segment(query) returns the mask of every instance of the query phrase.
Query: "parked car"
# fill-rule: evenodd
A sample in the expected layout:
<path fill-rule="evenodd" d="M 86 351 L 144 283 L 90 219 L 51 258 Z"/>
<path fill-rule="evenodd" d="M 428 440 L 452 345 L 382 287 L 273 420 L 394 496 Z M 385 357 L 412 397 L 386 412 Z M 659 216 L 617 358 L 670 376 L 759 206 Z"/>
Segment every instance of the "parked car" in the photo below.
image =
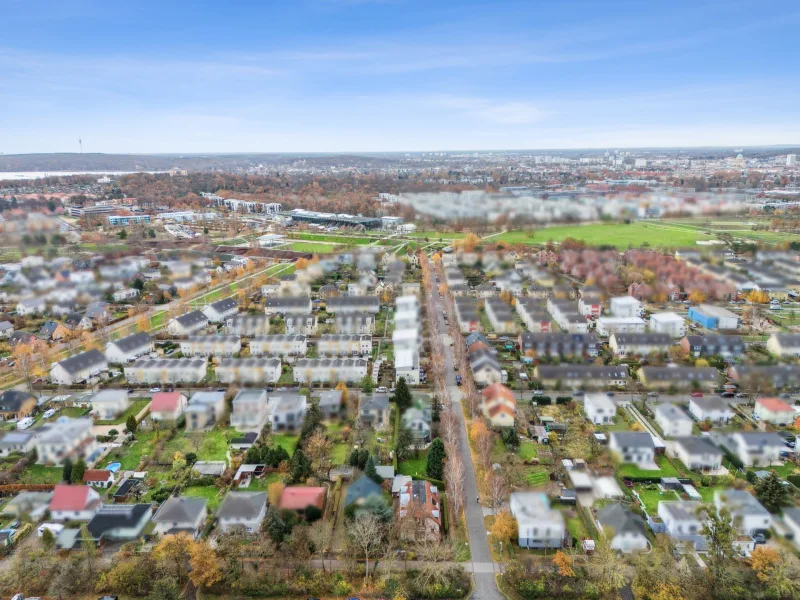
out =
<path fill-rule="evenodd" d="M 462 384 L 462 379 L 460 375 L 456 375 L 455 380 L 456 378 L 456 384 L 459 386 L 463 385 Z"/>
<path fill-rule="evenodd" d="M 150 393 L 157 393 L 161 392 L 161 388 L 159 387 L 154 387 L 149 389 Z"/>
<path fill-rule="evenodd" d="M 703 393 L 698 391 L 691 393 L 691 397 L 698 398 L 703 397 Z"/>
<path fill-rule="evenodd" d="M 384 386 L 380 386 L 375 389 L 376 393 L 387 393 L 387 388 Z"/>

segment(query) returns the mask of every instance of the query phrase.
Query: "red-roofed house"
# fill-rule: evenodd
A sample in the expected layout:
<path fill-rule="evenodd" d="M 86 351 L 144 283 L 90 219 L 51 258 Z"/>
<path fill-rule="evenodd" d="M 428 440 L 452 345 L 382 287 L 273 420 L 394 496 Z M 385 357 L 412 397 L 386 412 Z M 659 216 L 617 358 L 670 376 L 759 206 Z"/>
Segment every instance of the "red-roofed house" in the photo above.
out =
<path fill-rule="evenodd" d="M 513 427 L 516 411 L 516 401 L 513 392 L 507 387 L 499 383 L 495 383 L 482 390 L 481 409 L 484 417 L 488 419 L 493 427 Z"/>
<path fill-rule="evenodd" d="M 89 469 L 84 472 L 83 482 L 94 487 L 98 487 L 106 489 L 112 487 L 115 481 L 115 476 L 113 472 L 102 469 Z"/>
<path fill-rule="evenodd" d="M 88 521 L 92 518 L 102 504 L 100 497 L 97 491 L 88 486 L 74 485 L 56 485 L 49 506 L 52 521 L 69 521 L 73 520 Z"/>
<path fill-rule="evenodd" d="M 770 397 L 756 399 L 753 415 L 758 419 L 774 425 L 787 425 L 793 423 L 796 415 L 794 410 L 791 405 L 778 398 Z"/>
<path fill-rule="evenodd" d="M 438 489 L 428 481 L 420 480 L 413 480 L 405 483 L 399 492 L 398 514 L 401 520 L 401 535 L 407 539 L 418 541 L 439 541 L 441 536 L 442 517 Z"/>
<path fill-rule="evenodd" d="M 150 417 L 153 421 L 174 422 L 183 414 L 187 404 L 187 397 L 179 391 L 172 392 L 158 392 L 153 395 L 150 407 Z"/>
<path fill-rule="evenodd" d="M 282 493 L 279 502 L 279 509 L 284 509 L 293 510 L 299 513 L 304 511 L 309 506 L 316 506 L 321 512 L 324 508 L 326 497 L 326 487 L 306 487 L 296 486 L 294 487 L 286 487 Z"/>

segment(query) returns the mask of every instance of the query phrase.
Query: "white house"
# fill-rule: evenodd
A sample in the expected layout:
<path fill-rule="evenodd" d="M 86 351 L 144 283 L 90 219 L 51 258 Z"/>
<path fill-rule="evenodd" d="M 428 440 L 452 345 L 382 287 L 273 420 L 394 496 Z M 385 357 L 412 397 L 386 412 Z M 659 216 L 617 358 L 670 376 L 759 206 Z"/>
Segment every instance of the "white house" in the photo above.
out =
<path fill-rule="evenodd" d="M 615 333 L 610 336 L 609 346 L 616 356 L 622 357 L 631 356 L 645 356 L 656 353 L 661 354 L 667 352 L 672 344 L 672 340 L 668 334 L 662 333 Z"/>
<path fill-rule="evenodd" d="M 768 466 L 775 463 L 781 462 L 781 453 L 788 450 L 781 437 L 771 432 L 736 432 L 727 436 L 724 443 L 733 454 L 737 456 L 744 466 Z"/>
<path fill-rule="evenodd" d="M 706 437 L 700 436 L 691 436 L 689 437 L 681 437 L 667 443 L 668 450 L 671 456 L 678 458 L 686 467 L 692 470 L 715 470 L 721 467 L 724 453 Z"/>
<path fill-rule="evenodd" d="M 201 310 L 211 323 L 220 323 L 225 322 L 226 319 L 237 314 L 238 310 L 238 302 L 233 298 L 227 298 L 213 303 Z"/>
<path fill-rule="evenodd" d="M 611 314 L 617 317 L 625 318 L 640 317 L 642 310 L 642 303 L 631 296 L 623 296 L 621 297 L 612 297 L 610 301 L 610 310 Z"/>
<path fill-rule="evenodd" d="M 105 354 L 107 361 L 111 363 L 123 364 L 134 360 L 139 357 L 154 351 L 154 343 L 152 337 L 146 333 L 140 332 L 108 343 L 106 347 Z"/>
<path fill-rule="evenodd" d="M 665 437 L 686 437 L 692 434 L 693 420 L 684 411 L 674 404 L 667 402 L 657 404 L 654 410 L 654 418 L 656 423 L 661 429 Z"/>
<path fill-rule="evenodd" d="M 307 338 L 305 335 L 293 334 L 274 334 L 276 335 L 258 336 L 249 341 L 249 347 L 251 356 L 262 356 L 266 355 L 287 356 L 304 356 L 307 352 Z"/>
<path fill-rule="evenodd" d="M 70 521 L 89 521 L 101 507 L 102 502 L 97 491 L 90 486 L 78 485 L 68 485 L 60 484 L 55 486 L 49 506 L 50 519 L 57 522 Z"/>
<path fill-rule="evenodd" d="M 196 431 L 201 430 L 216 422 L 225 410 L 225 392 L 204 391 L 195 393 L 190 400 L 184 411 L 185 417 L 185 425 L 187 431 Z"/>
<path fill-rule="evenodd" d="M 689 544 L 699 551 L 705 550 L 707 541 L 705 537 L 701 532 L 707 516 L 703 509 L 703 503 L 695 501 L 662 501 L 658 503 L 657 513 L 664 524 L 667 534 L 678 542 L 684 542 Z"/>
<path fill-rule="evenodd" d="M 267 513 L 267 494 L 263 492 L 232 491 L 227 493 L 216 515 L 221 529 L 224 533 L 240 527 L 249 533 L 260 532 L 261 524 Z"/>
<path fill-rule="evenodd" d="M 26 316 L 45 313 L 46 305 L 44 298 L 38 297 L 34 297 L 21 300 L 17 303 L 16 308 L 17 314 L 20 316 Z"/>
<path fill-rule="evenodd" d="M 315 334 L 318 324 L 317 317 L 312 314 L 287 314 L 283 317 L 284 323 L 285 333 L 298 335 L 311 336 Z"/>
<path fill-rule="evenodd" d="M 160 392 L 153 394 L 150 406 L 150 419 L 157 422 L 176 422 L 184 412 L 188 403 L 187 396 L 177 390 L 172 392 Z"/>
<path fill-rule="evenodd" d="M 654 470 L 658 468 L 655 462 L 655 445 L 651 434 L 646 432 L 614 432 L 610 433 L 609 449 L 616 454 L 623 463 L 632 463 L 645 470 Z"/>
<path fill-rule="evenodd" d="M 364 312 L 359 312 L 355 313 L 337 313 L 334 318 L 334 323 L 336 331 L 341 334 L 367 334 L 372 335 L 374 331 L 375 319 L 374 315 Z"/>
<path fill-rule="evenodd" d="M 475 350 L 469 354 L 468 358 L 475 383 L 479 386 L 487 386 L 496 383 L 502 383 L 503 378 L 501 366 L 497 358 L 491 351 L 482 349 Z"/>
<path fill-rule="evenodd" d="M 724 425 L 733 420 L 734 414 L 729 405 L 724 399 L 712 397 L 691 397 L 689 401 L 689 412 L 697 421 L 704 421 L 708 420 L 715 424 Z"/>
<path fill-rule="evenodd" d="M 241 351 L 241 337 L 233 335 L 201 335 L 199 336 L 191 336 L 180 342 L 181 353 L 186 357 L 230 357 Z"/>
<path fill-rule="evenodd" d="M 783 426 L 792 424 L 797 416 L 792 406 L 779 398 L 770 397 L 770 398 L 765 397 L 756 399 L 753 414 L 759 420 L 775 425 L 779 425 Z"/>
<path fill-rule="evenodd" d="M 542 492 L 518 492 L 510 494 L 510 511 L 516 520 L 518 527 L 518 545 L 525 548 L 561 548 L 566 534 L 566 529 L 563 515 L 559 510 L 551 508 L 548 497 Z"/>
<path fill-rule="evenodd" d="M 76 383 L 84 381 L 105 371 L 108 369 L 108 362 L 105 356 L 99 350 L 93 349 L 88 351 L 80 353 L 57 363 L 50 369 L 50 378 L 53 383 L 59 385 L 72 385 Z"/>
<path fill-rule="evenodd" d="M 362 356 L 369 355 L 372 351 L 372 336 L 365 334 L 325 334 L 320 336 L 317 342 L 317 352 L 319 356 Z"/>
<path fill-rule="evenodd" d="M 115 302 L 121 302 L 134 299 L 139 296 L 139 290 L 132 288 L 123 288 L 125 289 L 118 290 L 112 293 L 112 297 Z"/>
<path fill-rule="evenodd" d="M 772 527 L 772 518 L 769 512 L 759 503 L 757 499 L 746 490 L 732 489 L 714 491 L 714 503 L 717 509 L 727 508 L 730 512 L 734 525 L 741 534 L 752 536 L 758 534 L 764 534 Z"/>
<path fill-rule="evenodd" d="M 603 336 L 609 336 L 613 334 L 624 334 L 645 333 L 645 321 L 637 316 L 626 317 L 612 316 L 600 316 L 596 322 L 596 330 L 598 335 Z"/>
<path fill-rule="evenodd" d="M 767 350 L 773 354 L 782 357 L 787 356 L 800 357 L 800 334 L 794 333 L 773 333 L 767 342 Z"/>
<path fill-rule="evenodd" d="M 649 545 L 644 522 L 640 516 L 635 514 L 629 509 L 617 503 L 610 503 L 598 510 L 596 518 L 602 529 L 604 535 L 613 549 L 623 553 L 629 553 L 647 550 Z"/>
<path fill-rule="evenodd" d="M 116 418 L 127 410 L 131 403 L 127 390 L 123 389 L 105 389 L 92 396 L 89 401 L 92 406 L 92 412 L 98 420 L 110 420 Z"/>
<path fill-rule="evenodd" d="M 277 358 L 249 357 L 251 358 L 230 358 L 220 360 L 215 370 L 218 380 L 222 383 L 230 383 L 234 382 L 256 384 L 273 383 L 277 382 L 281 375 L 281 360 Z"/>
<path fill-rule="evenodd" d="M 205 526 L 208 514 L 207 509 L 207 499 L 198 497 L 170 496 L 161 506 L 153 518 L 155 525 L 154 533 L 161 536 L 182 533 L 189 533 L 195 540 L 201 533 Z"/>
<path fill-rule="evenodd" d="M 613 422 L 617 412 L 617 407 L 613 400 L 604 394 L 596 393 L 591 393 L 584 396 L 584 411 L 588 420 L 597 425 L 608 424 Z"/>
<path fill-rule="evenodd" d="M 400 378 L 405 379 L 406 383 L 410 385 L 420 385 L 420 374 L 419 351 L 415 349 L 402 349 L 395 351 L 395 381 L 399 382 Z"/>
<path fill-rule="evenodd" d="M 149 385 L 154 384 L 199 383 L 207 376 L 207 361 L 203 359 L 184 358 L 172 359 L 161 359 L 154 359 L 140 360 L 125 367 L 124 372 L 126 381 L 131 384 Z"/>
<path fill-rule="evenodd" d="M 312 313 L 312 302 L 310 297 L 302 296 L 293 297 L 289 296 L 280 297 L 278 296 L 271 296 L 266 299 L 265 306 L 265 314 L 269 315 L 278 314 L 288 315 L 291 314 L 305 315 Z"/>
<path fill-rule="evenodd" d="M 686 323 L 683 317 L 673 312 L 660 312 L 651 314 L 649 324 L 651 332 L 663 333 L 668 335 L 672 338 L 682 338 L 686 333 Z"/>
<path fill-rule="evenodd" d="M 227 318 L 225 322 L 225 327 L 226 333 L 230 335 L 248 336 L 261 336 L 269 334 L 270 328 L 269 315 L 236 315 Z"/>
<path fill-rule="evenodd" d="M 207 317 L 202 311 L 196 310 L 177 317 L 170 320 L 167 327 L 168 332 L 172 335 L 179 336 L 187 336 L 206 328 L 209 322 Z"/>
<path fill-rule="evenodd" d="M 351 383 L 361 381 L 367 374 L 367 361 L 362 359 L 299 359 L 293 367 L 293 377 L 295 382 L 321 382 L 335 385 L 340 381 Z"/>
<path fill-rule="evenodd" d="M 259 432 L 267 420 L 269 415 L 267 394 L 264 390 L 254 389 L 245 389 L 240 391 L 232 401 L 232 411 L 230 416 L 231 426 L 241 431 L 255 431 Z"/>
<path fill-rule="evenodd" d="M 276 432 L 283 431 L 293 431 L 299 429 L 302 425 L 308 406 L 306 396 L 299 394 L 287 394 L 274 397 L 270 397 L 270 406 L 276 400 L 271 409 L 270 419 L 272 426 L 272 431 Z"/>
<path fill-rule="evenodd" d="M 60 417 L 53 423 L 48 423 L 36 429 L 32 444 L 37 454 L 37 464 L 61 464 L 68 458 L 74 462 L 81 458 L 90 464 L 91 458 L 97 447 L 92 430 L 93 424 L 91 418 L 78 418 Z"/>

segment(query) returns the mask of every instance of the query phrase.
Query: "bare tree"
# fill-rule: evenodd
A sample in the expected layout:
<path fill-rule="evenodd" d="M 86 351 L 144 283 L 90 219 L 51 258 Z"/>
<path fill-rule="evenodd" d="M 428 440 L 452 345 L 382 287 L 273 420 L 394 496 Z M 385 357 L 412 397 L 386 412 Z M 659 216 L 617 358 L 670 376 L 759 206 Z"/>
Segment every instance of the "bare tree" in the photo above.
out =
<path fill-rule="evenodd" d="M 384 524 L 372 513 L 364 513 L 357 516 L 353 521 L 348 529 L 348 534 L 351 540 L 360 550 L 363 553 L 365 561 L 365 578 L 369 579 L 369 564 L 370 556 L 377 555 L 384 540 L 385 528 Z"/>
<path fill-rule="evenodd" d="M 466 471 L 458 452 L 448 453 L 448 458 L 445 464 L 445 482 L 451 502 L 455 517 L 459 516 L 464 506 L 465 480 Z"/>
<path fill-rule="evenodd" d="M 508 488 L 505 479 L 499 472 L 492 471 L 489 478 L 488 487 L 492 508 L 495 510 L 500 507 L 505 500 L 508 493 Z"/>
<path fill-rule="evenodd" d="M 451 454 L 450 448 L 454 449 L 458 449 L 460 442 L 460 423 L 457 415 L 452 411 L 445 411 L 440 414 L 441 432 L 442 438 L 448 450 L 448 455 Z"/>
<path fill-rule="evenodd" d="M 486 469 L 491 465 L 492 453 L 494 446 L 494 434 L 487 428 L 481 431 L 474 441 L 477 454 L 483 468 Z"/>

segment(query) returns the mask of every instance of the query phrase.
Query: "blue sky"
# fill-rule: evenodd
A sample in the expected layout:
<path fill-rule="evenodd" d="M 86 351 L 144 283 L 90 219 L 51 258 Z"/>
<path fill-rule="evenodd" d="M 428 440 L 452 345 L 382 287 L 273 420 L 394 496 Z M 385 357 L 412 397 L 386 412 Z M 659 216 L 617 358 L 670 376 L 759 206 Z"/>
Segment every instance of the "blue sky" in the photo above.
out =
<path fill-rule="evenodd" d="M 80 136 L 86 152 L 317 152 L 789 144 L 800 143 L 800 47 L 797 43 L 800 7 L 796 2 L 630 2 L 413 0 L 265 0 L 258 2 L 140 1 L 132 2 L 0 0 L 0 153 L 77 151 Z"/>

